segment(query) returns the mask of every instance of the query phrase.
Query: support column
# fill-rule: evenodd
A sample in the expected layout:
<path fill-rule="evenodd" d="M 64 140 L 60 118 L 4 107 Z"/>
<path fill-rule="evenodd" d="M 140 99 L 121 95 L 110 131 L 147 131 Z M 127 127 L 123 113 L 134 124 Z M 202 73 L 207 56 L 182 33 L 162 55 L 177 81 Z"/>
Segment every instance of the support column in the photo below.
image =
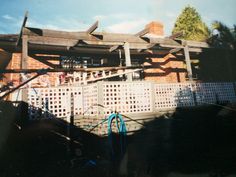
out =
<path fill-rule="evenodd" d="M 28 36 L 24 35 L 22 37 L 22 52 L 21 65 L 21 69 L 27 69 L 28 63 Z"/>
<path fill-rule="evenodd" d="M 21 69 L 27 69 L 28 67 L 28 37 L 27 35 L 23 35 L 22 38 L 22 49 L 21 64 Z M 23 89 L 22 92 L 22 101 L 26 103 L 27 103 L 27 89 Z"/>
<path fill-rule="evenodd" d="M 184 52 L 186 64 L 188 77 L 190 81 L 193 81 L 192 73 L 191 62 L 189 52 L 189 48 L 187 44 L 184 46 Z"/>
<path fill-rule="evenodd" d="M 125 56 L 125 60 L 126 66 L 131 66 L 130 50 L 129 43 L 128 42 L 125 42 L 124 47 Z M 132 81 L 132 73 L 128 73 L 127 76 L 127 81 Z"/>

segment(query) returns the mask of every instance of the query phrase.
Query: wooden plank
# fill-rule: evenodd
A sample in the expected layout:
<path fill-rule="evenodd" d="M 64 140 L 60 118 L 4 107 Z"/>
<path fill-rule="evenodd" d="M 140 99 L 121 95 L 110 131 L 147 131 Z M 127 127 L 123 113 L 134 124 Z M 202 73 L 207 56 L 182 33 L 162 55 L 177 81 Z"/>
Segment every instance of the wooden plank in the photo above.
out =
<path fill-rule="evenodd" d="M 20 33 L 19 34 L 16 44 L 18 46 L 21 40 L 21 39 L 23 32 L 23 28 L 25 27 L 28 17 L 28 11 L 26 11 L 25 14 L 24 19 L 22 24 Z"/>
<path fill-rule="evenodd" d="M 99 21 L 97 21 L 86 31 L 88 34 L 92 34 L 98 27 Z"/>
<path fill-rule="evenodd" d="M 100 42 L 102 41 L 98 41 L 96 35 L 100 35 L 103 36 L 102 42 L 111 42 L 115 43 L 122 42 L 137 43 L 141 43 L 143 44 L 148 43 L 139 37 L 142 36 L 148 31 L 144 30 L 141 31 L 135 35 L 129 34 L 109 33 L 98 32 L 94 32 L 93 29 L 95 29 L 96 25 L 94 27 L 90 29 L 86 32 L 71 32 L 52 30 L 45 29 L 29 28 L 23 28 L 23 34 L 25 34 L 31 36 L 39 36 L 57 38 L 69 39 L 78 40 L 93 41 Z M 150 38 L 149 36 L 150 43 L 156 43 L 160 44 L 167 45 L 181 46 L 178 42 L 172 39 L 175 36 L 170 36 L 170 38 Z M 190 47 L 209 48 L 209 46 L 206 42 L 188 41 L 182 41 L 182 45 L 184 45 L 184 43 L 187 43 Z M 92 35 L 91 35 L 87 32 L 92 32 Z"/>
<path fill-rule="evenodd" d="M 72 47 L 78 44 L 80 40 L 75 40 L 77 39 L 71 40 L 73 39 L 65 39 L 59 38 L 47 37 L 33 36 L 29 36 L 28 39 L 29 43 L 39 44 L 44 45 L 50 45 L 63 46 L 67 46 Z"/>
<path fill-rule="evenodd" d="M 203 51 L 202 48 L 190 48 L 189 46 L 189 52 L 197 53 L 201 53 Z"/>
<path fill-rule="evenodd" d="M 160 44 L 159 43 L 160 47 L 165 48 L 177 48 L 182 49 L 185 48 L 181 45 L 170 45 L 164 44 Z"/>
<path fill-rule="evenodd" d="M 182 30 L 181 32 L 175 33 L 167 38 L 171 39 L 174 39 L 179 37 L 183 35 L 183 34 Z"/>
<path fill-rule="evenodd" d="M 120 46 L 124 44 L 124 42 L 116 42 L 100 41 L 96 41 L 92 40 L 88 41 L 89 40 L 83 40 L 67 39 L 50 37 L 34 36 L 29 36 L 29 44 L 43 45 L 58 46 L 75 47 L 79 44 L 78 48 L 79 47 L 83 44 L 85 44 L 85 48 L 87 46 L 89 46 L 89 48 L 94 47 L 104 46 L 105 47 L 106 45 L 109 51 L 114 51 L 113 48 L 114 50 L 118 46 Z M 147 49 L 149 44 L 145 42 L 141 43 L 130 43 L 130 49 Z M 80 43 L 77 41 L 83 41 L 83 43 L 80 42 Z M 90 46 L 93 45 L 95 46 Z M 110 47 L 111 46 L 113 47 Z"/>
<path fill-rule="evenodd" d="M 149 30 L 146 28 L 136 34 L 134 35 L 138 37 L 142 37 L 146 34 L 149 33 Z"/>
<path fill-rule="evenodd" d="M 166 38 L 151 38 L 150 41 L 150 43 L 155 43 L 159 44 L 164 45 L 176 46 L 175 48 L 177 48 L 177 46 L 182 46 L 180 45 L 182 44 L 180 44 L 176 41 L 172 39 Z"/>
<path fill-rule="evenodd" d="M 145 69 L 152 68 L 149 66 L 125 66 L 121 67 L 108 67 L 90 68 L 69 68 L 71 69 L 64 68 L 60 68 L 50 69 L 46 68 L 46 69 L 41 68 L 35 69 L 12 69 L 0 70 L 0 73 L 36 73 L 59 72 L 87 72 L 104 71 L 114 71 L 128 69 L 138 69 L 140 68 Z"/>
<path fill-rule="evenodd" d="M 189 52 L 189 47 L 186 45 L 184 48 L 184 52 L 186 64 L 188 77 L 190 81 L 193 81 L 192 70 L 191 66 L 191 62 Z"/>
<path fill-rule="evenodd" d="M 28 61 L 28 36 L 23 35 L 22 40 L 22 52 L 21 65 L 21 69 L 27 69 Z"/>
<path fill-rule="evenodd" d="M 205 42 L 193 41 L 182 41 L 182 45 L 188 45 L 189 47 L 202 48 L 210 48 L 209 44 Z"/>
<path fill-rule="evenodd" d="M 27 69 L 28 67 L 28 36 L 24 35 L 22 37 L 22 52 L 21 65 L 21 69 Z M 22 93 L 22 101 L 27 103 L 28 99 L 27 95 L 27 91 L 25 90 L 23 90 Z"/>
<path fill-rule="evenodd" d="M 126 34 L 112 33 L 94 32 L 91 35 L 86 32 L 72 32 L 60 31 L 44 29 L 36 29 L 28 28 L 28 27 L 23 29 L 23 34 L 31 36 L 35 36 L 52 37 L 56 38 L 73 39 L 77 39 L 92 41 L 98 41 L 98 38 L 94 36 L 99 35 L 103 36 L 103 41 L 112 42 L 123 42 L 123 43 L 127 41 L 128 42 L 142 43 L 146 42 L 142 39 L 131 34 Z"/>
<path fill-rule="evenodd" d="M 112 52 L 116 50 L 121 46 L 119 45 L 114 45 L 116 46 L 112 46 L 109 50 L 109 52 Z"/>
<path fill-rule="evenodd" d="M 176 53 L 182 50 L 181 48 L 175 48 L 173 49 L 172 49 L 168 52 L 171 54 Z"/>
<path fill-rule="evenodd" d="M 10 90 L 4 94 L 0 97 L 0 100 L 3 100 L 4 98 L 18 89 L 22 87 L 39 76 L 42 74 L 36 74 L 36 75 L 32 77 L 20 84 L 14 88 Z M 23 100 L 26 104 L 28 102 L 27 95 L 27 91 L 25 90 L 23 91 L 22 92 L 22 102 Z"/>
<path fill-rule="evenodd" d="M 51 37 L 33 36 L 29 36 L 29 43 L 34 44 L 47 45 L 64 46 L 75 47 L 79 44 L 97 45 L 97 47 L 102 46 L 107 46 L 110 48 L 111 44 L 113 46 L 119 45 L 119 46 L 124 44 L 124 42 L 116 42 L 102 41 L 86 40 L 72 39 L 68 39 Z M 143 48 L 147 46 L 147 44 L 145 43 L 131 43 L 131 48 L 134 49 L 139 48 Z M 83 41 L 83 43 L 82 43 L 78 41 Z"/>
<path fill-rule="evenodd" d="M 131 66 L 131 61 L 130 52 L 129 43 L 127 42 L 125 42 L 124 46 L 125 58 L 125 62 L 127 67 Z M 128 73 L 127 76 L 127 81 L 132 81 L 132 73 Z"/>

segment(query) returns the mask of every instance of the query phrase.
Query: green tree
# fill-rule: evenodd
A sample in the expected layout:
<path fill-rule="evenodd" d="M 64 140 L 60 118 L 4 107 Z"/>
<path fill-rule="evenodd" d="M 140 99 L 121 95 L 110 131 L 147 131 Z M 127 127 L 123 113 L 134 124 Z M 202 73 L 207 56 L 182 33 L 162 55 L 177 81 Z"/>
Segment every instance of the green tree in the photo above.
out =
<path fill-rule="evenodd" d="M 236 45 L 236 25 L 233 26 L 235 27 L 231 29 L 227 26 L 221 22 L 217 21 L 216 21 L 212 23 L 212 30 L 213 28 L 212 37 L 210 39 L 211 44 L 217 46 L 230 47 L 231 49 L 235 49 Z"/>
<path fill-rule="evenodd" d="M 210 38 L 208 39 L 208 43 L 218 49 L 211 55 L 214 56 L 214 61 L 215 63 L 217 59 L 218 61 L 218 65 L 222 67 L 222 65 L 223 65 L 227 66 L 223 70 L 227 71 L 220 74 L 227 73 L 228 73 L 228 79 L 231 81 L 235 81 L 236 77 L 236 70 L 234 69 L 236 66 L 236 59 L 235 61 L 236 55 L 236 27 L 234 24 L 234 28 L 230 28 L 221 22 L 217 21 L 216 21 L 212 23 L 212 33 Z"/>
<path fill-rule="evenodd" d="M 172 31 L 172 34 L 174 34 L 178 32 L 183 32 L 183 35 L 179 38 L 182 39 L 199 41 L 204 41 L 209 38 L 210 32 L 207 26 L 202 20 L 200 15 L 196 10 L 194 7 L 188 6 L 184 8 L 182 12 L 177 19 L 175 23 L 174 27 Z"/>

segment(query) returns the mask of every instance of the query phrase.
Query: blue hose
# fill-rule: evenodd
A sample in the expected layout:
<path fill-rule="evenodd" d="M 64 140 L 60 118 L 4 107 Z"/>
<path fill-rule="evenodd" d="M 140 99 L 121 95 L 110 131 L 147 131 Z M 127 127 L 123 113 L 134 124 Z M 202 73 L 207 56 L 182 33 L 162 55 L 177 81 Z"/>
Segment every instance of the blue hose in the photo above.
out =
<path fill-rule="evenodd" d="M 108 118 L 108 137 L 111 148 L 111 152 L 113 157 L 114 155 L 113 143 L 112 136 L 112 122 L 115 118 L 116 122 L 116 126 L 118 130 L 120 141 L 120 148 L 121 154 L 122 156 L 125 152 L 126 148 L 126 132 L 127 132 L 125 123 L 122 117 L 119 113 L 115 113 L 111 114 Z"/>

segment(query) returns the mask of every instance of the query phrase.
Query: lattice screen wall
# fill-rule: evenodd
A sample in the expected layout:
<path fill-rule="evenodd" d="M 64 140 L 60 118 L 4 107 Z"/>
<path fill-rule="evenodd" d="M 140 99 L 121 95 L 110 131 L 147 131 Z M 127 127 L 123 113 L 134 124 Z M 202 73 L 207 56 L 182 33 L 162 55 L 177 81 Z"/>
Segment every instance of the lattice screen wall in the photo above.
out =
<path fill-rule="evenodd" d="M 105 107 L 104 114 L 109 114 L 113 111 L 117 111 L 123 113 L 123 114 L 130 113 L 149 112 L 153 112 L 152 91 L 152 87 L 151 83 L 147 82 L 133 82 L 129 83 L 123 82 L 107 82 L 103 84 L 103 104 Z"/>
<path fill-rule="evenodd" d="M 98 114 L 98 105 L 97 107 L 98 101 L 98 94 L 100 94 L 102 93 L 98 93 L 98 85 L 96 84 L 89 84 L 91 85 L 87 85 L 82 87 L 83 89 L 83 104 L 82 102 L 84 109 L 83 109 L 84 111 L 84 115 L 95 116 Z"/>
<path fill-rule="evenodd" d="M 154 86 L 155 92 L 155 108 L 156 110 L 161 109 L 168 109 L 172 108 L 190 106 L 194 106 L 194 99 L 192 91 L 192 85 L 187 83 L 183 83 L 179 84 L 180 83 L 175 83 L 173 84 L 155 84 L 155 88 Z"/>
<path fill-rule="evenodd" d="M 28 89 L 29 112 L 30 119 L 49 118 L 55 117 L 62 118 L 70 116 L 71 111 L 71 107 L 70 103 L 71 101 L 70 92 L 71 88 L 61 87 L 57 88 L 32 88 Z"/>
<path fill-rule="evenodd" d="M 192 85 L 193 89 L 194 92 L 195 90 L 196 96 L 196 100 L 198 105 L 206 104 L 210 103 L 214 103 L 218 102 L 220 103 L 231 102 L 235 102 L 236 100 L 234 87 L 233 83 L 197 83 Z"/>
<path fill-rule="evenodd" d="M 81 87 L 71 87 L 71 98 L 72 96 L 71 101 L 72 102 L 71 107 L 74 109 L 73 112 L 75 115 L 80 115 L 84 113 L 84 107 L 83 102 L 84 104 L 83 97 L 84 99 L 83 88 Z M 67 103 L 70 104 L 70 102 Z"/>
<path fill-rule="evenodd" d="M 117 111 L 123 114 L 142 113 L 149 113 L 166 109 L 172 109 L 178 107 L 192 106 L 213 103 L 236 102 L 235 92 L 233 83 L 186 83 L 164 84 L 156 84 L 144 81 L 142 82 L 103 82 L 82 86 L 52 87 L 54 88 L 32 88 L 28 89 L 29 115 L 31 119 L 46 118 L 58 117 L 59 118 L 67 118 L 72 114 L 76 115 L 97 116 L 104 116 L 109 114 L 113 111 Z M 98 107 L 97 104 L 103 105 L 105 108 Z"/>

